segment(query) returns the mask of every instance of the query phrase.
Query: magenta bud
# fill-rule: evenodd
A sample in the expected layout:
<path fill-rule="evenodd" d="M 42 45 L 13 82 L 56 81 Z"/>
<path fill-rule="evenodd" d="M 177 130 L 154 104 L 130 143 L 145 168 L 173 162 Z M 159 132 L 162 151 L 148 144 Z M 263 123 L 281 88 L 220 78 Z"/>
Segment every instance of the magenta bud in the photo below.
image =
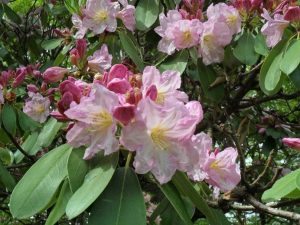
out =
<path fill-rule="evenodd" d="M 109 90 L 119 94 L 124 94 L 131 89 L 131 86 L 127 80 L 123 79 L 114 78 L 114 79 L 109 82 L 107 86 L 107 87 Z"/>
<path fill-rule="evenodd" d="M 293 6 L 288 8 L 284 15 L 284 19 L 292 22 L 299 22 L 300 20 L 300 7 L 298 6 Z"/>
<path fill-rule="evenodd" d="M 70 52 L 70 61 L 72 65 L 78 66 L 80 58 L 79 54 L 77 49 L 72 49 Z"/>
<path fill-rule="evenodd" d="M 58 111 L 62 114 L 68 109 L 69 109 L 71 103 L 74 99 L 73 100 L 73 96 L 71 92 L 67 92 L 65 93 L 64 93 L 62 98 L 61 99 L 57 104 L 58 108 Z"/>
<path fill-rule="evenodd" d="M 54 111 L 50 113 L 50 115 L 59 121 L 64 122 L 64 121 L 68 121 L 69 119 L 69 118 L 57 111 Z"/>
<path fill-rule="evenodd" d="M 52 68 L 48 68 L 43 74 L 43 78 L 46 83 L 54 83 L 60 81 L 64 78 L 65 74 L 69 73 L 68 72 L 68 69 L 60 67 L 50 67 Z"/>
<path fill-rule="evenodd" d="M 283 144 L 291 148 L 298 150 L 300 150 L 300 138 L 283 138 L 282 140 Z"/>
<path fill-rule="evenodd" d="M 76 86 L 73 82 L 69 80 L 66 80 L 62 82 L 59 86 L 60 91 L 63 95 L 68 92 L 69 93 L 71 94 L 75 102 L 79 103 L 81 98 L 81 92 L 80 88 Z"/>
<path fill-rule="evenodd" d="M 113 115 L 116 119 L 125 125 L 127 125 L 135 116 L 135 106 L 130 104 L 126 104 L 122 106 L 117 106 L 114 110 Z"/>
<path fill-rule="evenodd" d="M 115 78 L 121 78 L 119 79 L 126 78 L 128 70 L 128 69 L 125 65 L 121 64 L 117 64 L 113 66 L 112 66 L 108 75 L 108 81 L 110 81 Z"/>
<path fill-rule="evenodd" d="M 78 41 L 77 39 L 76 46 L 77 51 L 78 49 L 78 54 L 81 60 L 82 59 L 84 58 L 86 53 L 87 43 L 85 39 L 79 39 Z"/>
<path fill-rule="evenodd" d="M 28 86 L 27 84 L 27 88 L 28 92 L 30 92 L 37 93 L 38 92 L 38 88 L 33 84 L 29 84 Z"/>
<path fill-rule="evenodd" d="M 21 68 L 17 70 L 17 74 L 16 74 L 17 76 L 13 82 L 12 86 L 14 87 L 12 88 L 15 88 L 19 86 L 24 80 L 27 73 L 27 71 L 25 67 L 23 68 Z"/>

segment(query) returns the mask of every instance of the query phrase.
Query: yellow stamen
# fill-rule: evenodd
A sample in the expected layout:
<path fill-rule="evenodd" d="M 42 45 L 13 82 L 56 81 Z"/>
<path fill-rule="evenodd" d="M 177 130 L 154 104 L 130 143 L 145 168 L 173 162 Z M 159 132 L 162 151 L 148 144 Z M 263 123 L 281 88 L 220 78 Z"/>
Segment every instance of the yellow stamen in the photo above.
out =
<path fill-rule="evenodd" d="M 151 133 L 150 135 L 153 143 L 161 150 L 167 150 L 169 146 L 169 144 L 166 135 L 166 129 L 162 128 L 159 126 L 158 126 L 151 129 Z"/>
<path fill-rule="evenodd" d="M 155 101 L 157 104 L 163 104 L 165 100 L 165 93 L 163 92 L 158 92 L 157 95 L 157 97 Z"/>
<path fill-rule="evenodd" d="M 106 129 L 110 127 L 113 123 L 113 119 L 110 113 L 105 110 L 103 110 L 97 113 L 94 113 L 92 116 L 92 120 L 94 124 L 99 128 L 97 129 Z"/>
<path fill-rule="evenodd" d="M 93 18 L 94 18 L 95 21 L 101 22 L 105 21 L 108 17 L 108 12 L 104 10 L 100 10 L 96 12 Z"/>
<path fill-rule="evenodd" d="M 231 26 L 233 26 L 236 22 L 238 18 L 236 15 L 230 15 L 226 18 L 226 22 Z"/>
<path fill-rule="evenodd" d="M 45 108 L 42 104 L 38 104 L 35 108 L 35 110 L 37 114 L 41 114 L 45 112 Z"/>
<path fill-rule="evenodd" d="M 183 34 L 183 42 L 186 43 L 190 43 L 192 40 L 192 35 L 191 31 L 187 30 L 189 31 L 184 31 Z"/>

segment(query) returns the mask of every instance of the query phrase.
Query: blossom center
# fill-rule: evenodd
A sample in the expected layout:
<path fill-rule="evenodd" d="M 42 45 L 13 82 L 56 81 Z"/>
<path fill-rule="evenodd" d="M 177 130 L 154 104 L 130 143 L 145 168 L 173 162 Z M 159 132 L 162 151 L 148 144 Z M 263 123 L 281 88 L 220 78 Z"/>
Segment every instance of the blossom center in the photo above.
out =
<path fill-rule="evenodd" d="M 166 150 L 169 146 L 169 144 L 166 135 L 166 129 L 162 128 L 158 126 L 153 128 L 152 127 L 150 135 L 153 143 L 161 150 Z"/>
<path fill-rule="evenodd" d="M 92 119 L 93 123 L 98 126 L 100 127 L 98 128 L 106 129 L 110 127 L 113 123 L 113 119 L 110 113 L 105 110 L 104 110 L 102 111 L 101 111 L 97 113 L 93 114 Z"/>
<path fill-rule="evenodd" d="M 94 16 L 94 20 L 100 22 L 101 22 L 105 21 L 108 17 L 108 12 L 105 10 L 100 10 L 96 12 Z"/>
<path fill-rule="evenodd" d="M 35 110 L 37 114 L 41 114 L 45 112 L 45 108 L 42 104 L 38 104 L 37 106 L 36 104 Z"/>
<path fill-rule="evenodd" d="M 236 22 L 238 18 L 236 15 L 230 15 L 226 18 L 226 22 L 230 25 L 233 26 Z"/>
<path fill-rule="evenodd" d="M 214 38 L 212 34 L 207 34 L 203 36 L 203 41 L 206 46 L 210 48 L 213 47 L 213 40 Z"/>
<path fill-rule="evenodd" d="M 183 34 L 183 42 L 186 43 L 190 43 L 192 40 L 192 35 L 191 31 L 187 30 L 189 31 L 184 31 Z"/>
<path fill-rule="evenodd" d="M 157 97 L 155 101 L 157 104 L 163 104 L 165 100 L 165 92 L 158 92 L 157 95 Z"/>

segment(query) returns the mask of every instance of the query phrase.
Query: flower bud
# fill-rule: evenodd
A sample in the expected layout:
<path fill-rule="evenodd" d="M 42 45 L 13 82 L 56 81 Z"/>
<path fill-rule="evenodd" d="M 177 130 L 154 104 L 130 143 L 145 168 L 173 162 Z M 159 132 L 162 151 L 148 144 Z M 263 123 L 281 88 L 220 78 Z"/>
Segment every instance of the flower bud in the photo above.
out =
<path fill-rule="evenodd" d="M 300 138 L 283 138 L 282 140 L 283 144 L 287 146 L 296 150 L 300 150 Z"/>
<path fill-rule="evenodd" d="M 50 67 L 52 68 L 48 68 L 43 74 L 43 78 L 46 83 L 54 83 L 59 81 L 63 79 L 65 74 L 69 73 L 68 72 L 68 69 L 60 67 Z"/>
<path fill-rule="evenodd" d="M 38 91 L 38 87 L 37 89 L 36 85 L 32 84 L 31 84 L 27 85 L 27 87 L 28 92 L 30 92 L 37 93 Z"/>
<path fill-rule="evenodd" d="M 135 105 L 127 104 L 126 104 L 122 106 L 117 106 L 114 110 L 113 115 L 116 119 L 125 125 L 126 125 L 134 118 L 135 114 Z"/>
<path fill-rule="evenodd" d="M 292 22 L 300 22 L 300 7 L 298 6 L 292 6 L 291 8 L 290 6 L 284 14 L 284 19 Z"/>

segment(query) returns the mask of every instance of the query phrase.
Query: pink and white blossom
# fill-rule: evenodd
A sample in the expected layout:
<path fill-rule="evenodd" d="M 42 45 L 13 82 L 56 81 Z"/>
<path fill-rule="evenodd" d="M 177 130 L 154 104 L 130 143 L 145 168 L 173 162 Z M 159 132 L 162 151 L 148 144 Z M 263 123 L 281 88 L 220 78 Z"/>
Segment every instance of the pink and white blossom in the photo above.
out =
<path fill-rule="evenodd" d="M 76 121 L 74 126 L 69 131 L 66 136 L 68 143 L 75 147 L 78 147 L 83 145 L 88 146 L 85 152 L 84 158 L 88 159 L 94 156 L 98 152 L 104 149 L 104 154 L 107 155 L 112 153 L 118 150 L 118 141 L 115 136 L 116 128 L 116 122 L 112 115 L 115 107 L 119 104 L 117 95 L 107 89 L 103 86 L 95 83 L 91 91 L 90 96 L 82 98 L 79 104 L 73 102 L 68 110 L 64 113 L 67 117 Z"/>
<path fill-rule="evenodd" d="M 157 68 L 153 66 L 147 66 L 143 72 L 142 81 L 143 85 L 142 88 L 143 96 L 149 96 L 151 93 L 151 99 L 155 101 L 156 103 L 161 104 L 169 103 L 173 104 L 175 100 L 176 101 L 181 101 L 186 102 L 188 101 L 188 97 L 185 93 L 178 90 L 181 85 L 181 80 L 180 73 L 176 71 L 167 70 L 161 74 Z M 157 93 L 153 93 L 154 90 Z"/>
<path fill-rule="evenodd" d="M 282 141 L 283 144 L 291 148 L 298 150 L 300 150 L 300 138 L 283 138 Z"/>
<path fill-rule="evenodd" d="M 266 36 L 266 42 L 268 47 L 273 47 L 282 39 L 283 33 L 286 27 L 289 25 L 289 21 L 285 20 L 283 15 L 277 14 L 274 15 L 274 19 L 270 17 L 270 16 L 267 10 L 265 9 L 263 9 L 263 13 L 264 12 L 261 16 L 267 21 L 261 29 L 262 34 L 265 36 Z"/>
<path fill-rule="evenodd" d="M 208 65 L 214 63 L 218 63 L 224 60 L 224 47 L 230 43 L 232 39 L 232 34 L 230 30 L 226 24 L 221 22 L 217 22 L 211 21 L 210 20 L 203 23 L 203 32 L 200 38 L 200 44 L 198 49 L 198 53 L 199 57 L 202 57 L 204 65 Z"/>
<path fill-rule="evenodd" d="M 82 39 L 85 35 L 87 31 L 87 26 L 86 28 L 83 24 L 82 18 L 79 15 L 75 14 L 73 14 L 72 17 L 72 22 L 74 26 L 77 30 L 76 35 L 75 33 L 75 38 L 78 39 Z"/>
<path fill-rule="evenodd" d="M 100 50 L 95 51 L 93 55 L 93 56 L 88 57 L 88 65 L 91 70 L 102 73 L 106 70 L 108 70 L 111 66 L 112 59 L 112 55 L 110 53 L 109 55 L 108 49 L 106 44 L 103 44 Z"/>
<path fill-rule="evenodd" d="M 117 22 L 116 17 L 117 13 L 119 10 L 120 6 L 118 2 L 112 2 L 109 0 L 87 0 L 86 7 L 84 10 L 84 16 L 82 24 L 85 27 L 91 30 L 96 34 L 100 34 L 102 33 L 106 30 L 110 32 L 114 32 L 116 30 L 117 26 Z"/>
<path fill-rule="evenodd" d="M 227 24 L 230 30 L 232 35 L 235 34 L 239 33 L 241 30 L 241 18 L 239 14 L 239 12 L 235 7 L 227 5 L 228 4 L 223 3 L 219 3 L 215 5 L 211 4 L 208 8 L 207 10 L 207 14 L 208 20 Z M 218 34 L 221 36 L 224 34 L 220 33 Z"/>
<path fill-rule="evenodd" d="M 185 150 L 185 141 L 191 137 L 195 129 L 196 125 L 201 120 L 201 115 L 194 114 L 182 103 L 177 102 L 171 107 L 162 108 L 148 98 L 147 98 L 140 101 L 137 108 L 136 118 L 134 122 L 130 123 L 123 128 L 120 140 L 123 145 L 130 151 L 136 151 L 135 159 L 133 164 L 137 173 L 143 174 L 151 171 L 156 178 L 161 184 L 169 181 L 174 174 L 176 170 L 184 170 L 184 166 L 189 162 L 189 158 Z M 200 102 L 192 102 L 189 104 L 194 104 L 196 108 L 201 108 Z M 200 110 L 196 110 L 198 113 Z"/>
<path fill-rule="evenodd" d="M 127 0 L 119 0 L 119 1 L 123 7 L 123 9 L 117 13 L 117 18 L 121 19 L 123 23 L 127 29 L 133 32 L 135 29 L 135 23 L 136 25 L 135 16 L 135 8 L 133 5 L 129 5 Z"/>
<path fill-rule="evenodd" d="M 29 92 L 29 99 L 27 100 L 23 109 L 23 112 L 29 116 L 31 118 L 36 121 L 41 123 L 45 122 L 47 118 L 49 115 L 50 100 L 48 98 L 44 97 L 40 94 L 39 93 L 35 93 Z"/>

